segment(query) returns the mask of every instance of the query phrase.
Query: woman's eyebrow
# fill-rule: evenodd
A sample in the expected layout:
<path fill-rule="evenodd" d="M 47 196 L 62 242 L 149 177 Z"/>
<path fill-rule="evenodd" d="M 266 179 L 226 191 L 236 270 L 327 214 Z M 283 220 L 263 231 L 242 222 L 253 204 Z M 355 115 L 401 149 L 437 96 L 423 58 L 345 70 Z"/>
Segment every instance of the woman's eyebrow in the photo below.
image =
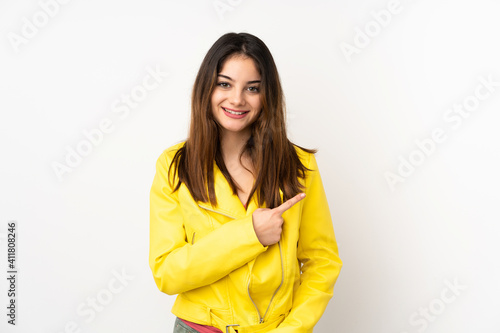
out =
<path fill-rule="evenodd" d="M 223 77 L 231 81 L 235 81 L 233 79 L 228 76 L 222 74 L 218 74 L 218 76 Z M 261 80 L 255 80 L 251 81 L 248 81 L 247 84 L 260 83 L 261 83 Z"/>

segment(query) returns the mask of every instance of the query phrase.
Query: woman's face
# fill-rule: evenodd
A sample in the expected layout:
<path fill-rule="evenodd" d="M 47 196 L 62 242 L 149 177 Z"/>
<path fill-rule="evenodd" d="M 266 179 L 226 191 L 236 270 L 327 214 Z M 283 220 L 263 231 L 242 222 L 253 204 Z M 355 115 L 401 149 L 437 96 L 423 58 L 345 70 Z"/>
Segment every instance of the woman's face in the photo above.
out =
<path fill-rule="evenodd" d="M 258 117 L 262 106 L 260 93 L 261 77 L 252 59 L 239 55 L 235 55 L 230 57 L 225 61 L 217 78 L 217 84 L 211 96 L 212 111 L 216 121 L 221 126 L 224 131 L 236 132 L 245 135 L 250 135 L 250 126 Z"/>

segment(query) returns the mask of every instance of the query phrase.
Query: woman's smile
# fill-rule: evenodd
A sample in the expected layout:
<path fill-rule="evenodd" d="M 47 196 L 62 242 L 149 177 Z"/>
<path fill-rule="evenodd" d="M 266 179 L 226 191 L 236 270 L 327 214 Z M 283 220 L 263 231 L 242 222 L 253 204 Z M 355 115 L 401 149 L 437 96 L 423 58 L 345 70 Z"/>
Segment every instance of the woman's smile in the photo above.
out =
<path fill-rule="evenodd" d="M 245 117 L 250 111 L 248 110 L 238 110 L 222 107 L 222 108 L 227 116 L 234 119 L 240 119 Z"/>

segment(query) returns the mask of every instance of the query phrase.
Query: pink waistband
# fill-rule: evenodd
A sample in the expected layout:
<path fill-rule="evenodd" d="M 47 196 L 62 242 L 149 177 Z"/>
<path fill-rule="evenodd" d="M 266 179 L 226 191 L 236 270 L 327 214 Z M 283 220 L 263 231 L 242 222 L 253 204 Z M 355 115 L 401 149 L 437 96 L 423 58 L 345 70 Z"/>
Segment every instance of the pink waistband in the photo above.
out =
<path fill-rule="evenodd" d="M 210 326 L 206 325 L 202 325 L 198 324 L 180 318 L 178 319 L 182 320 L 185 324 L 201 333 L 223 333 L 221 330 L 215 327 Z"/>

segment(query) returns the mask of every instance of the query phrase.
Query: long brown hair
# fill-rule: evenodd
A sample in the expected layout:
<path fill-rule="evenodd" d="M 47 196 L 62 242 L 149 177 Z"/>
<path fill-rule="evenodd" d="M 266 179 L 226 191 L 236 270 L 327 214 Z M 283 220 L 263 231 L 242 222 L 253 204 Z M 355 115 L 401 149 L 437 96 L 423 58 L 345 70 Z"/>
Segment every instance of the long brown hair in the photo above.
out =
<path fill-rule="evenodd" d="M 286 131 L 284 98 L 279 76 L 274 60 L 267 46 L 257 37 L 247 33 L 229 33 L 220 37 L 209 50 L 200 67 L 193 88 L 191 106 L 191 118 L 189 136 L 182 148 L 177 151 L 171 164 L 178 176 L 178 181 L 173 191 L 179 190 L 181 183 L 185 184 L 196 201 L 205 202 L 210 201 L 211 205 L 217 206 L 214 184 L 214 161 L 230 184 L 234 194 L 237 194 L 238 187 L 227 170 L 222 157 L 219 137 L 220 133 L 219 126 L 213 116 L 211 102 L 211 96 L 216 86 L 218 76 L 226 59 L 234 55 L 242 55 L 253 59 L 261 77 L 260 95 L 262 104 L 262 109 L 258 117 L 251 126 L 251 135 L 240 155 L 240 161 L 243 154 L 247 153 L 253 162 L 255 183 L 250 193 L 249 200 L 255 192 L 260 206 L 265 205 L 269 208 L 275 208 L 282 203 L 279 190 L 283 191 L 283 202 L 300 193 L 303 188 L 298 178 L 305 178 L 305 174 L 308 169 L 302 164 L 295 149 L 295 145 L 288 140 Z M 317 151 L 296 146 L 306 152 L 314 153 Z"/>

